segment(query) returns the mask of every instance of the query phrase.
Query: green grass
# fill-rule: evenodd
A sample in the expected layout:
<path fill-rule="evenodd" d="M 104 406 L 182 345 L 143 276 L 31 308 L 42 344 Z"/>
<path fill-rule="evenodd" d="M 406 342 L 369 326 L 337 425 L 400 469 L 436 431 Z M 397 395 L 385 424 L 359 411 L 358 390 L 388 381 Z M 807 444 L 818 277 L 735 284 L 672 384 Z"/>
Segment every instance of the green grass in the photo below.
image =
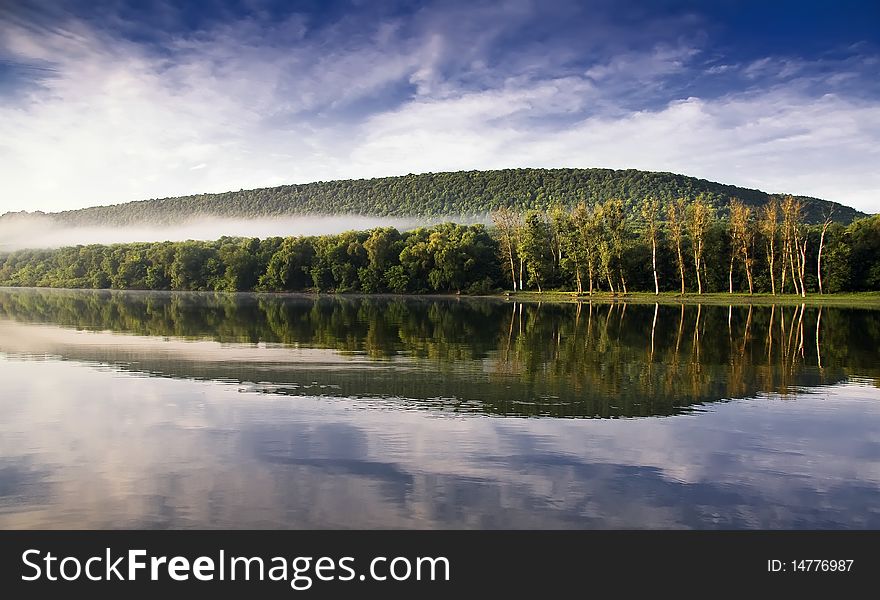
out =
<path fill-rule="evenodd" d="M 658 295 L 648 292 L 632 292 L 625 295 L 606 292 L 594 292 L 592 296 L 585 294 L 579 295 L 575 292 L 553 290 L 541 292 L 532 291 L 516 292 L 507 292 L 497 295 L 519 301 L 539 302 L 543 301 L 562 302 L 593 301 L 602 302 L 623 301 L 636 303 L 742 305 L 769 305 L 774 304 L 797 305 L 801 304 L 814 305 L 829 305 L 880 308 L 880 292 L 867 292 L 828 294 L 820 295 L 816 293 L 808 294 L 804 297 L 791 294 L 781 294 L 757 293 L 753 295 L 746 293 L 737 293 L 733 294 L 718 292 L 699 294 L 690 292 L 683 295 L 676 292 L 662 292 Z"/>

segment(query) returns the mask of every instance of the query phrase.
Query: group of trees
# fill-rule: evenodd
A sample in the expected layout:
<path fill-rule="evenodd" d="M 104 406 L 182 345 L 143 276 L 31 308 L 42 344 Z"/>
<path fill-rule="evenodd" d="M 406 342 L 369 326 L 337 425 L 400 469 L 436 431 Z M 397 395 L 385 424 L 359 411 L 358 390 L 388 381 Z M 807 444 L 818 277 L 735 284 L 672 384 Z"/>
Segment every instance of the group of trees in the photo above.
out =
<path fill-rule="evenodd" d="M 558 203 L 545 211 L 531 210 L 521 214 L 505 206 L 492 213 L 507 287 L 516 290 L 554 288 L 571 289 L 592 294 L 597 289 L 624 294 L 631 290 L 716 292 L 757 291 L 800 294 L 880 289 L 880 216 L 863 219 L 846 226 L 834 221 L 831 207 L 819 225 L 807 225 L 804 216 L 804 203 L 795 197 L 773 198 L 758 209 L 732 198 L 725 214 L 720 214 L 705 195 L 691 202 L 682 197 L 664 203 L 653 197 L 634 204 L 614 198 L 591 205 L 581 202 L 571 210 Z"/>
<path fill-rule="evenodd" d="M 685 197 L 689 202 L 701 194 L 716 209 L 725 209 L 731 198 L 738 198 L 748 205 L 758 208 L 773 197 L 762 191 L 730 186 L 676 174 L 628 170 L 592 169 L 506 169 L 502 170 L 414 174 L 399 177 L 321 182 L 139 201 L 63 212 L 51 215 L 52 220 L 67 226 L 119 226 L 148 223 L 175 224 L 199 217 L 256 218 L 301 214 L 352 214 L 386 216 L 479 217 L 505 205 L 517 211 L 546 208 L 557 202 L 565 203 L 570 208 L 582 202 L 591 205 L 614 198 L 630 201 L 652 196 L 664 202 Z M 808 222 L 817 222 L 833 203 L 812 198 L 802 198 Z M 846 223 L 862 215 L 848 207 L 836 205 L 836 219 Z"/>
<path fill-rule="evenodd" d="M 725 215 L 719 213 L 706 196 L 698 196 L 694 201 L 647 199 L 637 204 L 614 198 L 592 204 L 582 202 L 569 209 L 559 202 L 546 210 L 519 211 L 503 206 L 492 213 L 494 226 L 445 224 L 402 232 L 388 227 L 323 236 L 252 238 L 224 238 L 209 242 L 192 241 L 79 246 L 50 250 L 22 250 L 0 255 L 0 285 L 13 286 L 174 290 L 390 292 L 399 293 L 454 292 L 483 293 L 506 289 L 560 289 L 592 294 L 596 290 L 625 294 L 631 291 L 759 292 L 792 293 L 880 290 L 880 215 L 845 224 L 832 221 L 830 212 L 819 225 L 805 224 L 803 203 L 795 198 L 773 199 L 758 209 L 733 198 Z"/>
<path fill-rule="evenodd" d="M 226 237 L 210 242 L 194 241 L 75 246 L 53 250 L 20 250 L 0 257 L 0 285 L 17 286 L 170 290 L 265 291 L 297 291 L 304 290 L 414 293 L 437 292 L 485 292 L 493 290 L 498 279 L 497 246 L 484 225 L 467 226 L 449 223 L 402 233 L 393 228 L 346 232 L 338 235 L 260 239 Z"/>

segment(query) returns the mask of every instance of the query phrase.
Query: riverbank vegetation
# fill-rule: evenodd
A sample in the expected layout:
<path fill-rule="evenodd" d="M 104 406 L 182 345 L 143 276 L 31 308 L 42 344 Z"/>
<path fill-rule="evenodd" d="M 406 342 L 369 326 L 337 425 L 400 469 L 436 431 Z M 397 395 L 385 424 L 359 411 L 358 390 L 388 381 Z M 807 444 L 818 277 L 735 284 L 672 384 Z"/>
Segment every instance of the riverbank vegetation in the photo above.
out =
<path fill-rule="evenodd" d="M 832 293 L 880 290 L 880 215 L 857 220 L 848 225 L 836 222 L 831 207 L 819 224 L 806 224 L 803 202 L 794 197 L 772 200 L 757 208 L 734 199 L 723 214 L 703 195 L 692 201 L 647 199 L 635 206 L 615 198 L 593 204 L 553 204 L 549 209 L 521 211 L 503 206 L 492 213 L 493 226 L 445 224 L 401 232 L 391 227 L 321 236 L 246 238 L 225 237 L 218 240 L 79 246 L 48 250 L 21 250 L 0 255 L 0 286 L 176 290 L 385 292 L 394 293 L 490 293 L 503 290 L 524 291 L 570 290 L 580 294 L 602 293 L 624 295 L 640 292 L 787 294 L 804 297 L 809 293 Z"/>

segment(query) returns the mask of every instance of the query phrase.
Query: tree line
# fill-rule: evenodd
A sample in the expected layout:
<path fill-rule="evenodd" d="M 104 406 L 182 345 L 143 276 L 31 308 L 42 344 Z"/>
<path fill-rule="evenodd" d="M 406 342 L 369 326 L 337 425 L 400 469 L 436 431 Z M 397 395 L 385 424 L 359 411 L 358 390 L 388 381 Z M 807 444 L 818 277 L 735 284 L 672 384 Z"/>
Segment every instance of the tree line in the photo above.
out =
<path fill-rule="evenodd" d="M 205 216 L 232 218 L 259 218 L 305 214 L 353 214 L 383 216 L 479 217 L 503 206 L 522 212 L 533 209 L 543 209 L 560 202 L 571 208 L 582 202 L 591 205 L 618 197 L 632 203 L 650 195 L 665 203 L 682 197 L 690 201 L 701 195 L 717 210 L 724 211 L 733 197 L 750 206 L 759 207 L 775 197 L 762 191 L 731 186 L 677 174 L 632 170 L 588 169 L 504 169 L 504 170 L 414 174 L 396 177 L 321 182 L 138 201 L 109 206 L 101 206 L 52 214 L 51 218 L 60 224 L 78 226 L 121 226 L 137 224 L 174 224 Z M 820 222 L 824 212 L 834 205 L 836 220 L 847 223 L 863 215 L 852 208 L 813 198 L 800 197 L 806 220 L 811 223 Z"/>
<path fill-rule="evenodd" d="M 681 198 L 666 202 L 650 197 L 634 205 L 615 198 L 589 205 L 583 201 L 570 208 L 560 202 L 545 210 L 520 211 L 503 206 L 492 213 L 493 226 L 445 224 L 402 232 L 390 227 L 320 236 L 249 238 L 225 237 L 215 241 L 198 241 L 89 245 L 47 250 L 21 250 L 0 255 L 0 285 L 11 286 L 172 290 L 389 292 L 394 293 L 489 293 L 502 290 L 574 290 L 584 295 L 599 291 L 624 294 L 634 291 L 718 292 L 827 293 L 880 289 L 880 215 L 844 224 L 834 221 L 830 210 L 819 224 L 806 224 L 803 201 L 791 196 L 756 208 L 734 199 L 723 216 L 705 196 L 691 202 Z"/>
<path fill-rule="evenodd" d="M 372 293 L 491 292 L 499 280 L 495 242 L 484 225 L 447 224 L 401 232 L 392 227 L 319 236 L 252 238 L 225 237 L 215 241 L 197 241 L 88 245 L 48 250 L 19 250 L 0 257 L 0 285 L 100 289 L 127 289 L 215 291 L 323 291 Z"/>
<path fill-rule="evenodd" d="M 765 204 L 756 208 L 733 197 L 724 214 L 714 207 L 708 197 L 701 195 L 691 202 L 682 197 L 664 203 L 653 196 L 634 204 L 615 198 L 591 205 L 581 202 L 571 209 L 557 203 L 546 210 L 532 210 L 520 213 L 505 206 L 491 213 L 508 290 L 572 289 L 589 295 L 598 290 L 622 294 L 632 291 L 714 292 L 757 292 L 806 294 L 851 291 L 880 290 L 880 215 L 867 218 L 845 225 L 834 220 L 834 207 L 829 207 L 819 224 L 807 224 L 804 201 L 796 197 L 772 198 Z"/>

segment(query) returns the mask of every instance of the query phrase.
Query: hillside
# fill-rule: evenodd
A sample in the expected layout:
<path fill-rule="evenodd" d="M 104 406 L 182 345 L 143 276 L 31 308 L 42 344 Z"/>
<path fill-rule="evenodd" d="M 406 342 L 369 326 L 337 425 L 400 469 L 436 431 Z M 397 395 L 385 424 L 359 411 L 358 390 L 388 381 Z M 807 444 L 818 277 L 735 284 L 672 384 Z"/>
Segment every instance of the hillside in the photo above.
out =
<path fill-rule="evenodd" d="M 173 224 L 204 216 L 235 218 L 257 218 L 303 214 L 352 214 L 386 216 L 479 216 L 505 204 L 518 209 L 542 208 L 556 201 L 570 206 L 582 201 L 590 203 L 614 197 L 637 201 L 650 196 L 665 200 L 681 197 L 692 199 L 704 193 L 722 214 L 733 196 L 752 206 L 763 205 L 772 195 L 762 191 L 727 185 L 675 174 L 634 170 L 585 169 L 507 169 L 494 171 L 472 171 L 422 174 L 362 180 L 344 180 L 138 201 L 109 206 L 94 207 L 50 214 L 56 221 L 73 226 L 120 226 L 146 223 Z M 845 223 L 866 215 L 849 207 L 825 200 L 800 196 L 804 200 L 806 221 L 817 223 L 833 204 L 835 220 Z M 16 215 L 3 215 L 8 220 Z"/>

